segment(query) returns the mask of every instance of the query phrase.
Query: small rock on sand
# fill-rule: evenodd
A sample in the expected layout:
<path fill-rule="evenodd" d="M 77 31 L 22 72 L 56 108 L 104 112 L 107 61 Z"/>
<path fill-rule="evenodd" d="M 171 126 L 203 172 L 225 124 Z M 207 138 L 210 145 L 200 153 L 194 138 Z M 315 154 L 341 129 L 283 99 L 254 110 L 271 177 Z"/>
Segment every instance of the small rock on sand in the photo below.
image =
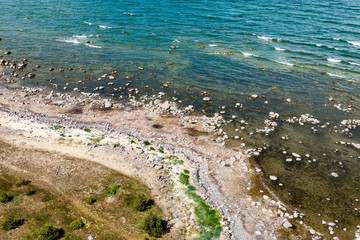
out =
<path fill-rule="evenodd" d="M 105 100 L 104 101 L 104 107 L 107 108 L 111 108 L 112 107 L 112 103 L 111 100 L 107 99 Z"/>
<path fill-rule="evenodd" d="M 170 105 L 168 101 L 164 101 L 166 102 L 162 103 L 160 107 L 165 110 L 168 110 L 170 107 Z"/>
<path fill-rule="evenodd" d="M 283 223 L 283 226 L 286 228 L 291 228 L 292 226 L 292 224 L 290 222 L 286 221 Z"/>
<path fill-rule="evenodd" d="M 276 176 L 271 175 L 270 177 L 269 175 L 269 179 L 274 181 L 278 179 Z"/>

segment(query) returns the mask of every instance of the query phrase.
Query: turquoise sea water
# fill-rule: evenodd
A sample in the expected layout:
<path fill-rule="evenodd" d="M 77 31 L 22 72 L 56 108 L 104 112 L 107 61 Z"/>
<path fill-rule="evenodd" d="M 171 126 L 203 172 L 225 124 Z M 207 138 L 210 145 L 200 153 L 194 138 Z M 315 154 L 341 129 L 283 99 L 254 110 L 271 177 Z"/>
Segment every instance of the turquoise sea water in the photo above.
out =
<path fill-rule="evenodd" d="M 95 91 L 95 87 L 106 86 L 100 94 L 126 95 L 127 89 L 114 92 L 113 88 L 125 87 L 130 78 L 132 88 L 140 88 L 140 94 L 157 89 L 184 100 L 185 104 L 193 104 L 210 115 L 220 111 L 219 107 L 226 106 L 226 116 L 230 119 L 232 115 L 239 116 L 225 129 L 231 140 L 229 146 L 238 146 L 243 142 L 262 151 L 256 159 L 264 172 L 265 178 L 273 174 L 280 178 L 278 182 L 269 181 L 269 185 L 288 203 L 306 214 L 305 220 L 324 234 L 329 234 L 328 226 L 321 224 L 322 220 L 329 222 L 338 221 L 333 236 L 351 239 L 360 220 L 358 205 L 360 178 L 359 149 L 339 142 L 360 143 L 359 131 L 354 126 L 349 127 L 339 126 L 343 119 L 360 119 L 358 97 L 360 90 L 358 81 L 360 77 L 360 3 L 356 1 L 337 0 L 331 1 L 282 1 L 278 0 L 238 1 L 205 0 L 201 1 L 146 1 L 142 0 L 124 1 L 66 0 L 10 1 L 0 0 L 0 38 L 0 49 L 13 52 L 7 59 L 28 59 L 32 68 L 38 63 L 42 67 L 36 70 L 36 78 L 17 82 L 22 85 L 33 84 L 49 85 L 50 79 L 62 89 L 68 81 L 68 90 L 75 88 L 86 91 Z M 262 128 L 270 110 L 279 113 L 278 127 L 267 136 L 256 132 L 256 128 Z M 321 123 L 300 125 L 285 122 L 289 118 L 307 113 L 311 114 Z M 106 87 L 109 80 L 97 81 L 101 74 L 118 71 L 112 87 Z M 206 104 L 202 102 L 201 91 L 208 91 L 212 101 Z M 334 104 L 341 104 L 340 109 L 351 107 L 351 111 L 347 112 L 334 108 Z M 248 121 L 246 128 L 241 133 L 234 131 L 245 125 L 240 120 Z M 301 161 L 296 161 L 291 152 L 299 153 L 302 157 Z M 72 67 L 73 71 L 61 72 L 57 69 Z M 234 108 L 237 102 L 244 104 L 244 109 Z M 160 88 L 166 81 L 171 85 L 168 89 Z M 255 93 L 261 97 L 254 100 L 248 97 Z M 331 172 L 336 172 L 340 177 L 332 177 Z M 292 162 L 285 162 L 288 157 L 294 158 Z M 53 72 L 47 71 L 50 67 L 56 68 Z M 281 138 L 288 135 L 288 141 Z M 235 140 L 237 135 L 243 140 Z M 178 48 L 170 49 L 171 44 Z M 285 101 L 291 97 L 291 103 Z M 330 96 L 335 101 L 329 102 Z"/>

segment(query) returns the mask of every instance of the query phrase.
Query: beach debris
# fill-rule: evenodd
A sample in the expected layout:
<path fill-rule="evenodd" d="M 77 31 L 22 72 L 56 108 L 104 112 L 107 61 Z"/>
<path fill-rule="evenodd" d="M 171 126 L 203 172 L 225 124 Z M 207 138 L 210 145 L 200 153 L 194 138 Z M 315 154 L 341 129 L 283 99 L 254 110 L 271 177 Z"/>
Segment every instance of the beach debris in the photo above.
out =
<path fill-rule="evenodd" d="M 338 177 L 340 176 L 336 173 L 334 172 L 332 172 L 331 175 L 332 176 L 337 178 Z"/>
<path fill-rule="evenodd" d="M 171 44 L 170 49 L 176 49 L 178 47 L 174 45 L 172 45 Z"/>
<path fill-rule="evenodd" d="M 278 178 L 276 176 L 270 175 L 269 178 L 271 180 L 276 181 Z"/>

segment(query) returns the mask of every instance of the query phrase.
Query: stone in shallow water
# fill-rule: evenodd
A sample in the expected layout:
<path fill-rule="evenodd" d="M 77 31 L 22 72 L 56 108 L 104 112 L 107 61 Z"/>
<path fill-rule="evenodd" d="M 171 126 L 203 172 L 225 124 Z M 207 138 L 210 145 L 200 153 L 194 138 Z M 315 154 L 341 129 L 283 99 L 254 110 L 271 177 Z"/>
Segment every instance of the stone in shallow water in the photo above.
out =
<path fill-rule="evenodd" d="M 333 172 L 332 171 L 331 176 L 335 177 L 339 177 L 339 175 L 337 173 Z"/>
<path fill-rule="evenodd" d="M 296 158 L 300 158 L 301 156 L 300 155 L 296 153 L 292 153 L 292 155 Z"/>
<path fill-rule="evenodd" d="M 210 101 L 210 97 L 205 97 L 204 96 L 203 101 Z"/>

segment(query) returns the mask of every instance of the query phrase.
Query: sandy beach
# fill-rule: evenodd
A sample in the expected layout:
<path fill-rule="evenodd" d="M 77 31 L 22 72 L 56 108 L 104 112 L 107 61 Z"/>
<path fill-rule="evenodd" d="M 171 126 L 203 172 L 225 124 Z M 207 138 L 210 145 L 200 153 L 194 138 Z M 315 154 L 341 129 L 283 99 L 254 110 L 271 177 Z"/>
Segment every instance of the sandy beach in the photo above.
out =
<path fill-rule="evenodd" d="M 208 127 L 215 122 L 221 122 L 221 118 L 217 117 L 194 116 L 190 114 L 191 106 L 185 109 L 178 108 L 174 102 L 162 101 L 162 94 L 151 96 L 154 101 L 137 101 L 116 102 L 110 99 L 102 99 L 96 95 L 83 93 L 67 94 L 55 92 L 39 88 L 9 89 L 1 86 L 0 93 L 1 104 L 0 115 L 0 139 L 19 148 L 30 149 L 38 149 L 92 161 L 114 170 L 139 179 L 150 187 L 161 207 L 166 210 L 169 222 L 173 224 L 172 232 L 184 226 L 188 229 L 196 229 L 197 224 L 195 214 L 186 217 L 185 213 L 192 210 L 191 203 L 186 201 L 177 174 L 185 169 L 190 170 L 190 181 L 197 189 L 197 193 L 212 207 L 218 210 L 222 218 L 221 223 L 223 229 L 220 239 L 294 239 L 306 235 L 315 239 L 320 236 L 301 222 L 302 214 L 289 209 L 274 196 L 261 182 L 258 169 L 251 164 L 241 149 L 228 149 L 215 138 L 214 132 Z M 182 164 L 170 167 L 162 160 L 169 156 L 175 156 L 183 161 Z M 193 235 L 186 237 L 191 239 L 196 237 L 196 231 L 190 231 Z M 151 143 L 151 147 L 144 145 L 145 141 Z M 57 169 L 48 169 L 55 174 Z M 159 153 L 156 149 L 162 149 Z"/>

